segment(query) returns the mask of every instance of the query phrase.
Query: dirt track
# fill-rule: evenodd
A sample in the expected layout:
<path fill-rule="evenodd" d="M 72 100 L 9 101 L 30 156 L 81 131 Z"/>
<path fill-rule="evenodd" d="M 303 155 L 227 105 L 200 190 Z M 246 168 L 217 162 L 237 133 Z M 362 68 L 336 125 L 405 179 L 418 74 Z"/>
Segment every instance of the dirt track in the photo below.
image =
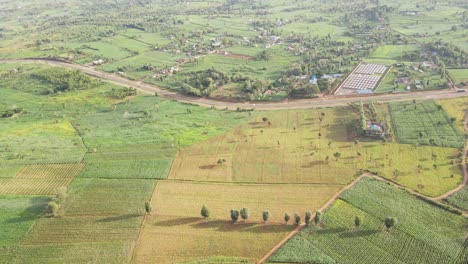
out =
<path fill-rule="evenodd" d="M 326 97 L 310 99 L 294 100 L 279 102 L 249 103 L 225 102 L 207 98 L 201 98 L 184 95 L 176 92 L 167 90 L 157 86 L 131 80 L 109 73 L 99 71 L 91 67 L 63 62 L 43 59 L 12 59 L 10 60 L 0 60 L 0 63 L 41 63 L 80 71 L 91 76 L 105 80 L 120 85 L 133 87 L 147 93 L 158 93 L 158 96 L 168 99 L 175 100 L 181 102 L 194 104 L 205 107 L 215 107 L 219 109 L 223 109 L 227 108 L 233 110 L 238 108 L 245 109 L 266 110 L 299 109 L 325 107 L 342 106 L 354 102 L 366 100 L 370 100 L 382 102 L 389 102 L 406 101 L 416 99 L 441 99 L 461 97 L 467 97 L 468 93 L 458 93 L 452 89 L 432 91 L 389 94 L 366 95 L 354 96 L 335 96 L 331 95 Z"/>

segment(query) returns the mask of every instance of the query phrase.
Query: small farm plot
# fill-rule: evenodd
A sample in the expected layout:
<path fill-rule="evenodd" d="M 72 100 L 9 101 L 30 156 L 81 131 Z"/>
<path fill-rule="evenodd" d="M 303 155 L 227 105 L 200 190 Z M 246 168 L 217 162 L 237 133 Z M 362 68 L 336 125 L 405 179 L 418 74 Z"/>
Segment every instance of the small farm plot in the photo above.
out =
<path fill-rule="evenodd" d="M 181 182 L 166 180 L 158 182 L 152 200 L 153 216 L 147 218 L 139 241 L 136 256 L 136 262 L 141 263 L 152 261 L 159 263 L 170 263 L 204 259 L 216 256 L 224 256 L 246 258 L 252 261 L 259 259 L 291 230 L 293 226 L 284 224 L 284 213 L 288 212 L 292 217 L 296 211 L 303 216 L 306 211 L 314 211 L 343 186 L 279 184 L 268 185 L 260 184 L 203 183 L 187 182 Z M 230 210 L 235 209 L 239 210 L 244 207 L 249 209 L 250 215 L 247 221 L 234 223 L 230 220 Z M 200 217 L 200 209 L 205 203 L 210 210 L 210 217 L 207 221 Z M 262 216 L 262 211 L 269 211 L 271 216 L 267 224 L 263 223 Z"/>
<path fill-rule="evenodd" d="M 442 105 L 445 111 L 451 116 L 456 118 L 455 124 L 459 130 L 460 131 L 465 131 L 465 113 L 467 109 L 468 111 L 468 97 L 460 97 L 460 98 L 441 100 L 437 101 L 438 104 Z"/>
<path fill-rule="evenodd" d="M 143 216 L 145 202 L 151 195 L 155 184 L 155 180 L 95 179 L 76 179 L 69 187 L 64 207 L 59 211 L 60 217 L 54 218 L 43 218 L 39 220 L 26 237 L 14 258 L 20 263 L 22 259 L 29 255 L 28 251 L 35 252 L 43 263 L 54 263 L 61 259 L 80 262 L 88 262 L 90 258 L 100 260 L 104 263 L 117 263 L 128 262 L 135 242 L 137 238 Z M 58 247 L 55 253 L 54 247 Z"/>
<path fill-rule="evenodd" d="M 320 225 L 306 228 L 278 251 L 269 261 L 280 262 L 308 263 L 321 260 L 325 263 L 458 263 L 463 252 L 466 233 L 466 221 L 463 217 L 434 206 L 419 199 L 403 190 L 399 189 L 377 180 L 369 178 L 364 178 L 356 186 L 344 193 L 324 215 L 323 221 Z M 397 225 L 387 230 L 382 222 L 389 216 L 397 219 Z M 357 229 L 354 223 L 355 217 L 360 217 L 361 225 Z M 434 219 L 444 219 L 443 222 L 434 222 Z M 309 254 L 316 251 L 318 254 Z"/>
<path fill-rule="evenodd" d="M 430 145 L 450 147 L 459 148 L 463 146 L 464 142 L 464 138 L 455 126 L 456 118 L 452 118 L 443 110 L 442 106 L 440 106 L 433 101 L 421 101 L 419 102 L 412 102 L 394 103 L 390 105 L 391 113 L 393 118 L 394 126 L 398 141 L 401 143 L 409 144 Z"/>
<path fill-rule="evenodd" d="M 72 164 L 57 164 L 35 165 L 26 165 L 15 177 L 9 178 L 0 178 L 0 194 L 7 195 L 54 195 L 58 187 L 68 186 L 71 182 L 80 172 L 85 165 L 81 163 L 76 163 Z"/>
<path fill-rule="evenodd" d="M 0 232 L 0 247 L 18 246 L 24 238 L 31 227 L 42 214 L 47 206 L 48 198 L 46 197 L 33 197 L 11 196 L 0 196 L 0 228 L 3 232 Z M 2 249 L 0 249 L 0 260 L 2 257 Z"/>
<path fill-rule="evenodd" d="M 135 263 L 158 263 L 162 264 L 195 262 L 194 263 L 253 263 L 259 259 L 294 229 L 294 225 L 253 223 L 249 222 L 235 224 L 230 221 L 212 220 L 207 221 L 199 218 L 158 216 L 156 217 L 148 217 L 141 233 L 136 253 L 134 259 Z M 210 262 L 204 260 L 217 257 L 230 262 L 217 260 Z"/>
<path fill-rule="evenodd" d="M 363 64 L 358 65 L 354 70 L 345 80 L 337 90 L 335 94 L 341 95 L 345 94 L 367 92 L 372 92 L 376 88 L 386 72 L 390 68 L 383 64 Z"/>
<path fill-rule="evenodd" d="M 450 196 L 446 199 L 449 203 L 463 210 L 468 211 L 468 187 L 466 187 L 462 189 L 454 194 Z"/>
<path fill-rule="evenodd" d="M 200 207 L 204 204 L 210 207 L 211 214 L 210 218 L 228 220 L 230 210 L 245 207 L 249 208 L 250 212 L 250 221 L 257 222 L 262 222 L 262 212 L 266 210 L 270 211 L 271 215 L 270 221 L 279 223 L 283 222 L 284 213 L 288 211 L 291 216 L 295 211 L 303 215 L 307 211 L 312 211 L 318 208 L 343 187 L 342 185 L 281 184 L 245 184 L 219 183 L 197 183 L 165 181 L 160 181 L 152 198 L 152 205 L 158 215 L 192 217 L 200 217 Z"/>
<path fill-rule="evenodd" d="M 455 84 L 467 83 L 468 81 L 468 69 L 449 69 L 448 71 L 450 76 L 452 77 Z"/>

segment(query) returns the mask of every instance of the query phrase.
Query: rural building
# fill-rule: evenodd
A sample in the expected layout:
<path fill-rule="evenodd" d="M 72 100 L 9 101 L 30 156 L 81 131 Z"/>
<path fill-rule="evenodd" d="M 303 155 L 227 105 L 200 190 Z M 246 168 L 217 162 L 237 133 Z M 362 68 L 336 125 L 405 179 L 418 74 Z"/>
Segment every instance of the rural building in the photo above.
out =
<path fill-rule="evenodd" d="M 385 137 L 386 125 L 382 121 L 382 123 L 370 121 L 367 121 L 367 126 L 364 132 L 365 136 L 372 137 L 386 138 Z"/>

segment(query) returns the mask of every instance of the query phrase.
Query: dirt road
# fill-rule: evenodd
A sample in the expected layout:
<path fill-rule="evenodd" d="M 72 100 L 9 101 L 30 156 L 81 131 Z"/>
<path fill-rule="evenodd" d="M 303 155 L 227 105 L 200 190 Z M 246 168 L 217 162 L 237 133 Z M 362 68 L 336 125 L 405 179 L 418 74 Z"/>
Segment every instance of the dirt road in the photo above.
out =
<path fill-rule="evenodd" d="M 432 91 L 389 94 L 382 94 L 351 96 L 338 96 L 332 95 L 321 98 L 294 100 L 279 102 L 263 102 L 259 103 L 255 102 L 244 103 L 220 101 L 208 98 L 201 98 L 184 95 L 176 92 L 167 90 L 157 86 L 127 79 L 111 73 L 102 72 L 91 67 L 81 65 L 43 59 L 11 59 L 9 60 L 0 60 L 0 63 L 41 63 L 80 71 L 91 76 L 105 80 L 119 85 L 132 87 L 151 94 L 158 93 L 158 96 L 168 99 L 175 100 L 181 102 L 194 104 L 205 107 L 215 107 L 219 109 L 223 109 L 227 108 L 233 110 L 239 108 L 244 109 L 267 110 L 296 109 L 342 106 L 353 102 L 357 102 L 365 100 L 370 100 L 382 102 L 389 102 L 406 101 L 416 99 L 441 99 L 461 97 L 467 97 L 468 93 L 458 93 L 452 89 Z"/>

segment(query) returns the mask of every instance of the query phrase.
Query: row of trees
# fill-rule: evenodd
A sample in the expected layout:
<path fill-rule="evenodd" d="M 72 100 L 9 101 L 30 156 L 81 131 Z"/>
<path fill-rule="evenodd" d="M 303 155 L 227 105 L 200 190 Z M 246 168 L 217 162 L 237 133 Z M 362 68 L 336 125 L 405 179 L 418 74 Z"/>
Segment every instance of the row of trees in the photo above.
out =
<path fill-rule="evenodd" d="M 248 220 L 250 216 L 250 210 L 247 208 L 243 208 L 239 210 L 233 209 L 230 210 L 230 218 L 233 222 L 237 222 L 239 220 L 239 216 L 244 222 Z M 319 224 L 322 218 L 322 214 L 318 211 L 313 218 L 312 212 L 308 211 L 305 214 L 305 222 L 308 227 L 313 220 L 315 224 Z M 210 217 L 211 213 L 210 209 L 205 205 L 203 205 L 200 212 L 201 216 L 206 219 Z M 262 211 L 262 219 L 266 224 L 270 219 L 271 215 L 269 211 Z M 299 225 L 302 219 L 300 214 L 296 212 L 294 215 L 294 224 Z M 284 213 L 284 220 L 287 225 L 291 218 L 289 213 Z"/>
<path fill-rule="evenodd" d="M 230 210 L 230 218 L 233 222 L 237 222 L 240 217 L 244 222 L 248 220 L 250 216 L 250 210 L 245 207 L 239 210 L 233 209 Z M 311 211 L 307 211 L 304 218 L 306 226 L 310 226 L 312 222 L 316 225 L 321 224 L 323 216 L 321 212 L 316 212 L 314 216 Z M 388 230 L 397 224 L 397 219 L 393 217 L 388 217 L 384 219 L 384 224 L 387 229 Z M 203 205 L 200 210 L 200 214 L 203 218 L 207 219 L 211 216 L 211 212 L 207 205 Z M 262 218 L 265 223 L 269 221 L 271 216 L 270 211 L 262 211 Z M 296 212 L 293 216 L 295 225 L 300 225 L 302 219 L 300 214 Z M 357 215 L 354 220 L 354 224 L 357 229 L 361 227 L 363 220 Z M 148 200 L 145 204 L 145 210 L 149 215 L 152 211 L 151 203 Z M 284 215 L 284 220 L 287 225 L 291 219 L 291 217 L 287 211 Z"/>

